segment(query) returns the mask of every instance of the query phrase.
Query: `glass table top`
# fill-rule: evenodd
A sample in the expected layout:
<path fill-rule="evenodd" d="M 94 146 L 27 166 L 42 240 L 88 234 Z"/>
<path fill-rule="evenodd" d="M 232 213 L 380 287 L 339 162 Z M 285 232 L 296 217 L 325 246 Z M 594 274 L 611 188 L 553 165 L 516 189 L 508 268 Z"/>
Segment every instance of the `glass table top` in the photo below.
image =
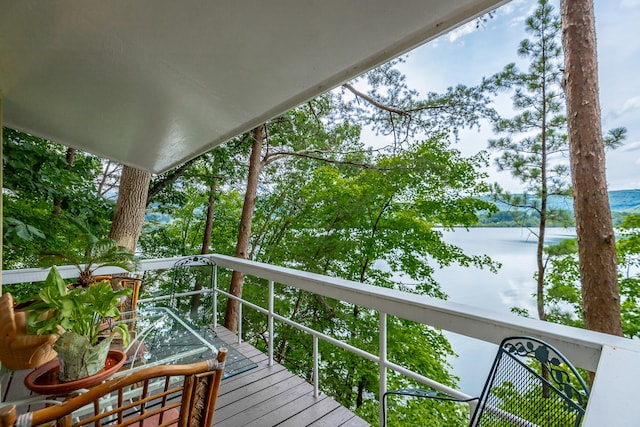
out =
<path fill-rule="evenodd" d="M 168 307 L 148 307 L 138 310 L 134 328 L 129 346 L 125 349 L 128 358 L 123 369 L 127 369 L 164 364 L 187 364 L 217 357 L 217 348 L 226 347 L 228 352 L 223 380 L 237 374 L 256 367 L 256 364 L 219 338 L 211 326 L 196 326 Z"/>

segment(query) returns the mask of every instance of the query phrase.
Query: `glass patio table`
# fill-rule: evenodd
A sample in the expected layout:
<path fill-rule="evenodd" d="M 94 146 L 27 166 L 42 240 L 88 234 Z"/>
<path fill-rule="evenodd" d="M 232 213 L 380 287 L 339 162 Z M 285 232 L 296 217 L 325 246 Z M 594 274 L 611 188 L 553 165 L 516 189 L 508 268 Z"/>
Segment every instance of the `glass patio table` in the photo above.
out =
<path fill-rule="evenodd" d="M 126 374 L 126 370 L 165 364 L 187 364 L 209 359 L 216 358 L 218 347 L 226 347 L 228 351 L 223 380 L 252 368 L 257 365 L 216 336 L 212 326 L 196 326 L 169 307 L 146 307 L 138 310 L 132 320 L 136 324 L 130 342 L 125 351 L 127 355 L 127 361 L 124 367 L 117 375 Z"/>
<path fill-rule="evenodd" d="M 123 313 L 121 321 L 129 323 L 131 342 L 124 350 L 127 356 L 126 361 L 120 370 L 114 374 L 110 378 L 126 375 L 130 372 L 148 367 L 167 364 L 188 364 L 217 357 L 217 348 L 226 347 L 228 351 L 223 380 L 232 376 L 253 368 L 257 365 L 223 341 L 218 338 L 212 326 L 196 326 L 168 307 L 145 307 L 133 312 Z M 0 407 L 10 404 L 17 405 L 18 413 L 37 409 L 47 403 L 63 400 L 69 393 L 36 394 L 27 389 L 24 384 L 24 378 L 33 370 L 7 371 L 1 376 L 0 387 L 2 393 Z M 114 343 L 111 348 L 117 348 L 118 344 Z M 72 392 L 77 393 L 84 391 L 80 389 Z"/>

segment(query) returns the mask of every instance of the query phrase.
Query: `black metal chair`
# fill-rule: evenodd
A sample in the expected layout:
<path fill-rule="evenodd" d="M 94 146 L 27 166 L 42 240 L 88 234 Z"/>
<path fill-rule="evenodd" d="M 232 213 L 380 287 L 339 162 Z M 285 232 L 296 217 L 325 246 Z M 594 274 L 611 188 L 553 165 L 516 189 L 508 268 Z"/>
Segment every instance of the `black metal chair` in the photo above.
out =
<path fill-rule="evenodd" d="M 210 303 L 204 308 L 202 302 L 202 296 L 207 295 L 200 292 L 208 288 L 213 291 L 215 279 L 215 271 L 216 263 L 210 258 L 206 256 L 189 256 L 176 262 L 170 273 L 171 285 L 169 304 L 172 307 L 183 313 L 190 313 L 191 321 L 200 322 L 206 314 L 208 314 L 212 308 Z"/>
<path fill-rule="evenodd" d="M 480 397 L 465 400 L 452 397 L 432 390 L 416 389 L 390 390 L 383 395 L 383 415 L 386 423 L 387 399 L 388 395 L 398 395 L 408 397 L 430 398 L 440 400 L 470 403 L 472 410 L 470 426 L 475 427 L 485 426 L 552 427 L 579 426 L 582 421 L 590 391 L 581 376 L 566 358 L 557 350 L 550 345 L 538 339 L 530 337 L 509 337 L 502 341 Z"/>

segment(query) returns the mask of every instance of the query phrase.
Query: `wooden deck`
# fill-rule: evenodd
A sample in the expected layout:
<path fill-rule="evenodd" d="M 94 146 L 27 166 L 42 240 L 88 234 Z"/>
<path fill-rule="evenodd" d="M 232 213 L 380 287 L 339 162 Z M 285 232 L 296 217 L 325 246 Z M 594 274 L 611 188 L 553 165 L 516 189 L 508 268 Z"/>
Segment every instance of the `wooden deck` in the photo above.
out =
<path fill-rule="evenodd" d="M 281 426 L 299 427 L 304 426 L 368 426 L 369 424 L 329 397 L 321 393 L 316 399 L 313 395 L 313 385 L 289 372 L 281 364 L 267 365 L 267 356 L 246 342 L 237 345 L 237 336 L 221 326 L 214 329 L 220 338 L 256 363 L 257 367 L 222 381 L 214 418 L 214 426 L 225 427 L 256 426 L 254 427 Z"/>
<path fill-rule="evenodd" d="M 267 365 L 267 356 L 248 343 L 237 344 L 237 336 L 223 327 L 217 327 L 215 331 L 219 338 L 258 365 L 256 367 L 223 380 L 220 389 L 214 419 L 214 427 L 232 427 L 253 426 L 258 427 L 281 426 L 297 427 L 306 426 L 325 426 L 329 427 L 344 426 L 369 426 L 369 424 L 329 397 L 322 393 L 316 399 L 313 395 L 313 385 L 289 372 L 281 364 Z M 28 393 L 23 384 L 23 379 L 30 371 L 24 370 L 15 372 L 10 375 L 3 375 L 0 384 L 2 401 L 10 401 L 25 397 Z M 43 406 L 37 403 L 33 405 L 21 405 L 21 410 L 34 410 Z"/>

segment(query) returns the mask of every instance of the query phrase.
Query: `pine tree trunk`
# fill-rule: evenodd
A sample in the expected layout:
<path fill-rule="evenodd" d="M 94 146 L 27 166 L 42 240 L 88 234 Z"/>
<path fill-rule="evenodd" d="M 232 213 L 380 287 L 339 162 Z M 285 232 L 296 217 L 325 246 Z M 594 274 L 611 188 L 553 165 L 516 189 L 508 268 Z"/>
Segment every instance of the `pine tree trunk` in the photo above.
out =
<path fill-rule="evenodd" d="M 124 166 L 120 180 L 120 184 L 118 198 L 109 236 L 119 244 L 134 252 L 143 226 L 148 191 L 151 178 L 151 173 L 133 168 L 128 166 Z"/>
<path fill-rule="evenodd" d="M 253 131 L 253 140 L 247 184 L 241 217 L 236 248 L 235 256 L 239 258 L 247 259 L 247 254 L 251 232 L 251 224 L 257 197 L 258 178 L 262 167 L 261 160 L 261 152 L 264 140 L 266 136 L 266 125 L 257 126 Z M 239 303 L 234 300 L 229 300 L 227 304 L 225 319 L 225 327 L 234 333 L 237 329 L 238 323 L 238 313 Z M 238 271 L 233 271 L 229 291 L 233 296 L 242 297 L 243 281 L 244 278 L 242 273 Z"/>
<path fill-rule="evenodd" d="M 597 58 L 593 0 L 562 0 L 563 44 L 565 55 L 565 86 L 574 200 L 582 290 L 585 328 L 616 335 L 622 335 L 619 288 L 617 283 L 616 250 L 606 183 L 604 146 L 602 137 L 597 70 Z"/>

